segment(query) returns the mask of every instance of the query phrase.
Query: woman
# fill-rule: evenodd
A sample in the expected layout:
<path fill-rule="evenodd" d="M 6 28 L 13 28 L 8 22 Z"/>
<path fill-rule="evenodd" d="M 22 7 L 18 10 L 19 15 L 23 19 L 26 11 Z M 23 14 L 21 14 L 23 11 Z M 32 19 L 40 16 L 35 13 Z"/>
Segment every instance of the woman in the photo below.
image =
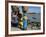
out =
<path fill-rule="evenodd" d="M 12 18 L 11 22 L 12 26 L 18 27 L 18 15 L 17 17 L 18 13 L 17 11 L 15 12 L 13 12 L 12 17 Z"/>

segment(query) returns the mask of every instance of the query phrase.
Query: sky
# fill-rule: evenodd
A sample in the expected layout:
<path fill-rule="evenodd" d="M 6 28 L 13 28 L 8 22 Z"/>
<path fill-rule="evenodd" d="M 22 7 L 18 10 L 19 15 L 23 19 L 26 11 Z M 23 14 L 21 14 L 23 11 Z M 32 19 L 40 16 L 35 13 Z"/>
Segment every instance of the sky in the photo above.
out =
<path fill-rule="evenodd" d="M 40 7 L 33 6 L 29 6 L 29 8 L 28 12 L 32 12 L 39 13 L 41 11 Z"/>
<path fill-rule="evenodd" d="M 22 6 L 19 6 L 20 13 L 22 13 Z"/>
<path fill-rule="evenodd" d="M 40 13 L 41 9 L 40 7 L 33 6 L 29 6 L 27 12 L 30 13 Z M 19 6 L 20 11 L 22 14 L 22 6 Z"/>

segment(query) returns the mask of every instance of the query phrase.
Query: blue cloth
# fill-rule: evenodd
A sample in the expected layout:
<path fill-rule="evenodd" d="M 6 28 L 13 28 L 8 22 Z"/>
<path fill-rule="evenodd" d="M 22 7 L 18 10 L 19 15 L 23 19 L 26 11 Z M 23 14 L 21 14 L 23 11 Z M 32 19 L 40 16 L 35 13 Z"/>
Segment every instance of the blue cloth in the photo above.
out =
<path fill-rule="evenodd" d="M 27 19 L 24 18 L 23 21 L 23 29 L 27 29 Z M 24 16 L 27 16 L 27 13 L 24 13 Z"/>
<path fill-rule="evenodd" d="M 23 28 L 26 29 L 27 29 L 27 20 L 23 20 Z"/>

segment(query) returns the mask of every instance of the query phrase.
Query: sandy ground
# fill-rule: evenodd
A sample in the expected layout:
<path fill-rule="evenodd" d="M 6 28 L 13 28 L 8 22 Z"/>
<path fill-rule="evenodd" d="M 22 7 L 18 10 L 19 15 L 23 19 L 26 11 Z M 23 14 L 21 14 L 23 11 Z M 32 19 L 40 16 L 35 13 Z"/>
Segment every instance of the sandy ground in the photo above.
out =
<path fill-rule="evenodd" d="M 14 31 L 20 31 L 21 29 L 15 27 L 11 27 L 11 30 Z"/>
<path fill-rule="evenodd" d="M 28 25 L 27 30 L 38 30 L 38 28 L 37 27 L 33 27 L 33 29 L 31 29 L 31 25 Z M 21 31 L 21 29 L 20 28 L 12 27 L 11 26 L 11 30 L 14 31 Z"/>
<path fill-rule="evenodd" d="M 20 28 L 12 27 L 11 26 L 11 30 L 14 31 L 21 31 L 21 29 Z M 31 30 L 31 26 L 29 26 L 28 25 L 27 30 Z"/>

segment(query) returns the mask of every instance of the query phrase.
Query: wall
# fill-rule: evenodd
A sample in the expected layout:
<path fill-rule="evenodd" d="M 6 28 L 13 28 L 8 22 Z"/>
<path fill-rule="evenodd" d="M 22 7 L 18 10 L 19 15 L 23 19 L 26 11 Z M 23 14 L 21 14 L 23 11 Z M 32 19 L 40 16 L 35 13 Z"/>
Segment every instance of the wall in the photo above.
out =
<path fill-rule="evenodd" d="M 0 37 L 5 37 L 5 0 L 0 0 Z M 13 36 L 13 37 L 46 37 L 46 30 L 45 30 L 45 34 L 44 35 Z M 46 0 L 43 0 L 41 2 L 43 2 L 46 1 Z M 34 0 L 37 1 L 37 2 L 41 0 Z M 45 13 L 45 16 L 46 16 L 46 13 Z M 46 28 L 46 25 L 45 25 L 45 28 Z M 46 22 L 46 20 L 45 21 Z M 28 1 L 28 0 L 27 0 Z M 33 0 L 32 0 L 33 1 Z M 46 18 L 45 19 L 46 19 Z M 46 23 L 45 24 L 46 24 Z"/>

